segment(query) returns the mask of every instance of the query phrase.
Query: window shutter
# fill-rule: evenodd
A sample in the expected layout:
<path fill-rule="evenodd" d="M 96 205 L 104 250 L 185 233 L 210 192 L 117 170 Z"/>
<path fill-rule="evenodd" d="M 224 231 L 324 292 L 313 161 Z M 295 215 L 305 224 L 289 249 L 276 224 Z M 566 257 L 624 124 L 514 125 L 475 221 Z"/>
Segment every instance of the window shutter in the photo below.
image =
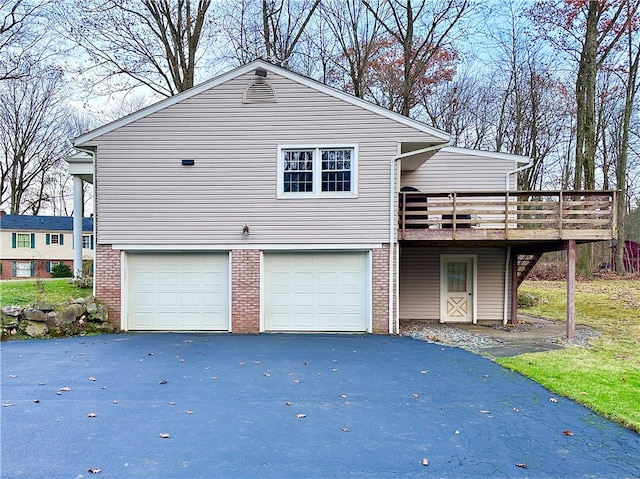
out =
<path fill-rule="evenodd" d="M 46 235 L 46 245 L 50 245 L 50 235 L 48 232 Z"/>
<path fill-rule="evenodd" d="M 17 236 L 15 232 L 13 232 L 12 235 L 12 248 L 15 249 L 17 245 Z M 14 275 L 15 277 L 15 274 Z"/>
<path fill-rule="evenodd" d="M 61 233 L 59 236 L 59 245 L 64 245 L 64 235 Z"/>
<path fill-rule="evenodd" d="M 34 249 L 35 247 L 35 233 L 31 233 L 31 248 Z"/>
<path fill-rule="evenodd" d="M 46 273 L 51 273 L 51 263 L 52 262 L 48 261 L 46 263 Z"/>
<path fill-rule="evenodd" d="M 30 264 L 30 275 L 31 277 L 35 276 L 35 266 L 34 261 L 31 261 Z"/>
<path fill-rule="evenodd" d="M 12 263 L 12 277 L 16 277 L 17 269 L 17 263 L 18 262 L 14 261 Z"/>
<path fill-rule="evenodd" d="M 93 250 L 94 248 L 94 236 L 92 235 L 90 235 L 90 249 Z"/>

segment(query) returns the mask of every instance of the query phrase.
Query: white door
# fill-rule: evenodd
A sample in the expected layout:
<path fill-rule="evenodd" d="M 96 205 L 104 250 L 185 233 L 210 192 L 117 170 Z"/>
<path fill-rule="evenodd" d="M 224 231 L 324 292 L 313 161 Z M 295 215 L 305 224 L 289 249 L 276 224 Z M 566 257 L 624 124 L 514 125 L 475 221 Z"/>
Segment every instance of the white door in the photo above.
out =
<path fill-rule="evenodd" d="M 475 322 L 474 309 L 475 261 L 475 256 L 463 256 L 441 255 L 441 322 L 453 322 L 470 323 Z"/>
<path fill-rule="evenodd" d="M 361 332 L 368 331 L 369 317 L 369 272 L 367 252 L 330 252 L 325 253 L 264 253 L 264 323 L 266 331 L 302 331 Z"/>
<path fill-rule="evenodd" d="M 228 331 L 230 323 L 229 302 L 229 257 L 228 253 L 210 254 L 168 253 L 129 253 L 126 257 L 126 319 L 125 328 L 129 330 L 162 330 L 181 331 L 214 330 Z"/>

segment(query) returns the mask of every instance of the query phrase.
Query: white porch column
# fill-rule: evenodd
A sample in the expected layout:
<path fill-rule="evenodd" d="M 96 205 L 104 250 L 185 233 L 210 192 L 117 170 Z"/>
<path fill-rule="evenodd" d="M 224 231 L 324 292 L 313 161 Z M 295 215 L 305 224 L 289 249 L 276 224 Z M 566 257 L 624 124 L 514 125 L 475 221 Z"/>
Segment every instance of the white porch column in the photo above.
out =
<path fill-rule="evenodd" d="M 73 175 L 74 195 L 73 228 L 73 267 L 74 277 L 78 277 L 82 275 L 83 271 L 82 254 L 82 237 L 83 229 L 82 225 L 83 211 L 83 181 L 80 175 Z"/>

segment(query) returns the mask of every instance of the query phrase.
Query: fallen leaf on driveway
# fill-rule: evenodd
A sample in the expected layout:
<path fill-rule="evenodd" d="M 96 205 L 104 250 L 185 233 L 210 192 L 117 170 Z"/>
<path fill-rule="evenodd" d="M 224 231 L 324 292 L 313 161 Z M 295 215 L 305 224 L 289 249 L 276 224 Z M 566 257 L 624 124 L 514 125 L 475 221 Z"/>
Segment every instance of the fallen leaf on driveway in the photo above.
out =
<path fill-rule="evenodd" d="M 264 371 L 263 376 L 268 377 L 272 376 L 269 374 L 271 373 L 266 372 L 265 373 Z"/>
<path fill-rule="evenodd" d="M 428 370 L 421 370 L 420 373 L 423 374 L 427 374 L 428 372 Z"/>
<path fill-rule="evenodd" d="M 186 410 L 186 414 L 194 414 L 194 411 L 192 410 Z"/>
<path fill-rule="evenodd" d="M 89 376 L 89 381 L 96 381 L 96 378 L 92 376 L 90 378 Z"/>
<path fill-rule="evenodd" d="M 488 410 L 480 410 L 479 412 L 483 414 L 488 414 L 491 412 Z"/>
<path fill-rule="evenodd" d="M 170 438 L 170 435 L 167 433 L 160 433 L 159 436 L 161 438 Z"/>
<path fill-rule="evenodd" d="M 548 400 L 553 403 L 558 403 L 558 399 L 553 397 Z"/>
<path fill-rule="evenodd" d="M 528 465 L 524 463 L 517 463 L 515 464 L 518 468 L 519 467 L 527 469 L 528 467 Z"/>
<path fill-rule="evenodd" d="M 15 374 L 10 374 L 10 378 L 17 378 L 17 375 Z"/>
<path fill-rule="evenodd" d="M 2 407 L 10 407 L 14 405 L 11 403 L 4 403 L 3 402 Z"/>
<path fill-rule="evenodd" d="M 563 435 L 570 436 L 574 436 L 574 433 L 572 431 L 568 430 L 564 430 L 563 433 Z"/>
<path fill-rule="evenodd" d="M 92 468 L 87 470 L 89 471 L 88 472 L 93 474 L 97 474 L 102 472 L 102 470 L 100 469 Z"/>
<path fill-rule="evenodd" d="M 166 384 L 169 382 L 165 379 L 163 379 L 159 381 L 159 384 Z"/>
<path fill-rule="evenodd" d="M 290 406 L 293 404 L 289 401 L 287 401 L 284 403 L 288 406 Z"/>
<path fill-rule="evenodd" d="M 89 418 L 93 418 L 97 417 L 97 414 L 93 412 L 92 412 L 87 415 Z"/>
<path fill-rule="evenodd" d="M 341 394 L 340 397 L 343 398 L 347 398 L 347 395 L 345 394 Z"/>
<path fill-rule="evenodd" d="M 64 387 L 60 388 L 60 391 L 64 392 L 68 392 L 71 391 L 71 388 L 67 387 Z"/>
<path fill-rule="evenodd" d="M 304 418 L 307 416 L 304 414 L 297 414 L 297 416 L 295 416 L 299 419 Z"/>
<path fill-rule="evenodd" d="M 349 429 L 344 427 L 340 429 L 344 432 L 349 432 Z"/>
<path fill-rule="evenodd" d="M 429 462 L 427 458 L 423 458 L 421 462 L 422 465 L 424 466 L 428 466 L 429 464 Z"/>
<path fill-rule="evenodd" d="M 36 403 L 40 403 L 40 400 L 38 399 L 34 399 L 34 401 L 32 402 Z"/>
<path fill-rule="evenodd" d="M 293 382 L 297 384 L 301 382 L 299 379 L 294 379 Z"/>
<path fill-rule="evenodd" d="M 411 395 L 415 398 L 419 398 L 419 394 L 415 393 L 414 393 Z"/>

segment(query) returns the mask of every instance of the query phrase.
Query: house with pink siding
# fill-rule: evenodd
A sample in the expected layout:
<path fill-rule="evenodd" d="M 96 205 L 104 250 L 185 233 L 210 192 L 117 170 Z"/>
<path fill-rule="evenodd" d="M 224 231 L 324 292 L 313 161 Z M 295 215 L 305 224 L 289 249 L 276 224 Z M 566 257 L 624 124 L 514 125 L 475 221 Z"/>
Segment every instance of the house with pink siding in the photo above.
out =
<path fill-rule="evenodd" d="M 80 152 L 71 163 L 91 169 L 95 188 L 95 290 L 97 298 L 108 305 L 110 321 L 120 330 L 225 331 L 236 333 L 281 332 L 352 332 L 396 334 L 403 319 L 420 319 L 447 322 L 504 322 L 511 318 L 517 284 L 542 252 L 581 242 L 610 238 L 616 227 L 611 218 L 612 192 L 516 192 L 516 172 L 529 166 L 529 158 L 450 147 L 448 134 L 264 61 L 252 62 L 126 117 L 79 136 L 73 143 Z"/>

